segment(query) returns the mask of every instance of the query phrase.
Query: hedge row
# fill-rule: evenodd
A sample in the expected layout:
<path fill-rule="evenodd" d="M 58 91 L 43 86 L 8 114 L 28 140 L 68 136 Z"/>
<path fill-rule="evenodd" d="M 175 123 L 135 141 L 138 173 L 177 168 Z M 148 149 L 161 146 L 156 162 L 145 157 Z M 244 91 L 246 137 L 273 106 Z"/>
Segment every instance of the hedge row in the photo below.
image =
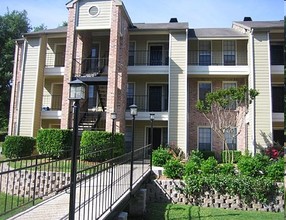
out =
<path fill-rule="evenodd" d="M 39 130 L 36 139 L 31 137 L 15 136 L 7 136 L 3 144 L 3 154 L 8 158 L 17 158 L 26 156 L 30 156 L 35 148 L 36 147 L 39 153 L 42 154 L 48 155 L 52 157 L 59 157 L 61 158 L 70 156 L 72 143 L 72 130 L 64 129 L 43 129 Z M 112 144 L 112 133 L 103 131 L 84 131 L 82 135 L 80 146 L 81 146 L 80 153 L 85 155 L 83 159 L 90 161 L 100 161 L 108 159 L 112 156 L 118 156 L 124 153 L 124 135 L 119 133 L 114 134 L 114 141 Z M 98 154 L 99 149 L 102 153 Z M 108 149 L 105 152 L 104 149 Z"/>

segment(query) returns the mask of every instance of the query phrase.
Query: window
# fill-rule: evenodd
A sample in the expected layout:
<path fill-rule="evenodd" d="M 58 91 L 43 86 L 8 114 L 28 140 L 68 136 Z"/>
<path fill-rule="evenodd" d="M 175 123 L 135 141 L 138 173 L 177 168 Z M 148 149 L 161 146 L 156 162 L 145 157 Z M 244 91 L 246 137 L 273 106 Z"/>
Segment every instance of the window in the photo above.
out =
<path fill-rule="evenodd" d="M 199 65 L 211 65 L 211 41 L 199 41 Z"/>
<path fill-rule="evenodd" d="M 128 83 L 127 86 L 127 103 L 126 108 L 128 109 L 130 105 L 134 104 L 135 102 L 134 103 L 135 99 L 134 101 L 135 88 L 135 84 L 133 83 Z"/>
<path fill-rule="evenodd" d="M 229 150 L 237 150 L 237 130 L 236 128 L 232 128 L 228 131 L 226 131 L 224 135 L 226 140 L 227 145 Z"/>
<path fill-rule="evenodd" d="M 272 45 L 270 46 L 271 56 L 271 65 L 284 65 L 284 48 L 283 44 L 281 45 Z"/>
<path fill-rule="evenodd" d="M 223 89 L 235 88 L 237 87 L 237 83 L 235 82 L 223 82 Z M 234 101 L 230 103 L 226 108 L 231 110 L 235 110 L 236 108 L 236 102 Z"/>
<path fill-rule="evenodd" d="M 231 40 L 227 41 L 223 41 L 223 51 L 224 61 L 224 65 L 235 65 L 235 41 Z"/>
<path fill-rule="evenodd" d="M 128 65 L 130 66 L 134 66 L 135 64 L 135 42 L 129 42 L 129 54 Z"/>
<path fill-rule="evenodd" d="M 201 127 L 199 128 L 198 143 L 199 150 L 204 151 L 211 151 L 211 128 Z"/>
<path fill-rule="evenodd" d="M 274 113 L 283 113 L 284 111 L 284 87 L 282 86 L 272 86 L 272 109 Z"/>
<path fill-rule="evenodd" d="M 212 88 L 211 82 L 199 82 L 199 89 L 198 94 L 199 92 L 198 99 L 201 100 L 205 100 L 206 94 L 210 92 L 211 92 L 211 86 Z"/>

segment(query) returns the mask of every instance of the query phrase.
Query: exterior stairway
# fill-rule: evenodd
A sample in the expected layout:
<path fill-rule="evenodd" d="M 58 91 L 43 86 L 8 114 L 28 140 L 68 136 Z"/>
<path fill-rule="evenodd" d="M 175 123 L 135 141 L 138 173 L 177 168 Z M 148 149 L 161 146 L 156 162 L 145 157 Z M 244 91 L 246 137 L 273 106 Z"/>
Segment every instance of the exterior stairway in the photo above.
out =
<path fill-rule="evenodd" d="M 100 120 L 102 112 L 86 112 L 82 118 L 79 123 L 78 130 L 79 134 L 81 135 L 84 130 L 92 131 L 97 130 L 97 125 Z"/>

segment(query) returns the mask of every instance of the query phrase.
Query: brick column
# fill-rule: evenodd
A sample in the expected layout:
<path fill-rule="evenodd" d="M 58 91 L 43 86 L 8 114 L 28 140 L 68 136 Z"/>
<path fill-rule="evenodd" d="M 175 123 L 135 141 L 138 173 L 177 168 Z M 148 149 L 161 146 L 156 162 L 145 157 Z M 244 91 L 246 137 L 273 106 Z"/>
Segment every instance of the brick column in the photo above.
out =
<path fill-rule="evenodd" d="M 67 84 L 71 81 L 73 68 L 73 62 L 74 50 L 75 50 L 74 46 L 76 42 L 75 41 L 75 22 L 76 4 L 73 4 L 73 6 L 67 10 L 69 10 L 68 24 L 67 31 L 66 49 L 65 56 L 65 70 L 63 82 L 62 106 L 61 129 L 65 129 L 70 127 L 71 111 L 72 111 L 70 106 L 69 95 L 69 84 Z"/>
<path fill-rule="evenodd" d="M 106 128 L 107 131 L 112 131 L 112 121 L 110 115 L 111 112 L 117 112 L 116 129 L 117 132 L 124 132 L 125 128 L 125 119 L 126 97 L 127 73 L 127 66 L 129 37 L 128 32 L 128 24 L 125 17 L 122 15 L 122 11 L 121 7 L 113 3 L 112 10 L 112 16 L 110 36 L 109 54 L 108 77 L 107 100 Z"/>

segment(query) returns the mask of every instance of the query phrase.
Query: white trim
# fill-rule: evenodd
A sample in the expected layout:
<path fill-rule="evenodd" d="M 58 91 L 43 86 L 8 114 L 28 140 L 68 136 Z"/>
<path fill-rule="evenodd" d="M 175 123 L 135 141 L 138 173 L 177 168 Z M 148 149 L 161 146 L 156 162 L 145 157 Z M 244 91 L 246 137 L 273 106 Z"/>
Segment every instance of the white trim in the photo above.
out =
<path fill-rule="evenodd" d="M 188 63 L 188 42 L 189 44 L 188 35 L 188 29 L 186 29 L 186 41 L 185 39 L 186 44 L 185 53 L 185 65 L 184 69 L 185 79 L 185 89 L 184 87 L 185 95 L 185 126 L 184 132 L 185 131 L 184 137 L 185 135 L 185 153 L 186 157 L 188 157 L 190 152 L 189 148 L 189 144 L 188 139 L 189 141 L 188 134 L 189 134 L 188 129 L 189 120 L 188 115 L 189 110 L 188 108 L 189 104 L 188 99 Z M 169 100 L 167 101 L 169 102 Z M 169 103 L 168 104 L 169 107 Z"/>

